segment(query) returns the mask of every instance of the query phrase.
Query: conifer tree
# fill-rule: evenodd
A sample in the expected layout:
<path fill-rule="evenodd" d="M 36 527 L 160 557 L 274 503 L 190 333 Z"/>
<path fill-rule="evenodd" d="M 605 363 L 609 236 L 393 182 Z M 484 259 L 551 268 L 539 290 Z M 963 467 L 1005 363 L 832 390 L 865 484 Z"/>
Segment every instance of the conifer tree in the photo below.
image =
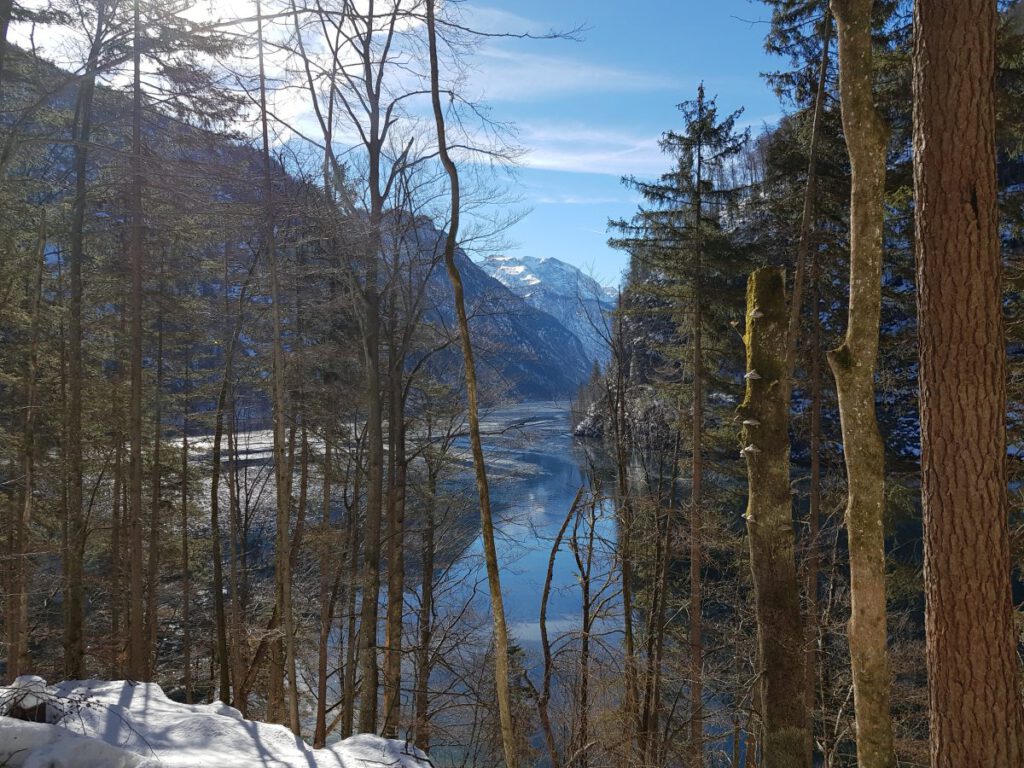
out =
<path fill-rule="evenodd" d="M 706 392 L 708 378 L 720 368 L 705 358 L 704 349 L 709 328 L 712 339 L 724 335 L 728 288 L 735 285 L 744 259 L 742 249 L 736 248 L 724 230 L 724 215 L 743 190 L 731 183 L 730 168 L 743 149 L 749 137 L 735 129 L 740 110 L 720 118 L 715 100 L 707 98 L 702 83 L 694 100 L 678 105 L 683 117 L 684 130 L 666 132 L 660 144 L 675 166 L 653 183 L 630 178 L 625 183 L 641 194 L 644 204 L 631 221 L 612 222 L 621 235 L 610 243 L 625 250 L 662 278 L 664 289 L 672 302 L 672 317 L 682 341 L 680 354 L 687 357 L 675 362 L 685 370 L 690 386 L 689 416 L 690 486 L 688 517 L 690 692 L 690 759 L 695 766 L 703 760 L 703 642 L 702 569 L 704 553 L 706 427 L 708 406 Z"/>

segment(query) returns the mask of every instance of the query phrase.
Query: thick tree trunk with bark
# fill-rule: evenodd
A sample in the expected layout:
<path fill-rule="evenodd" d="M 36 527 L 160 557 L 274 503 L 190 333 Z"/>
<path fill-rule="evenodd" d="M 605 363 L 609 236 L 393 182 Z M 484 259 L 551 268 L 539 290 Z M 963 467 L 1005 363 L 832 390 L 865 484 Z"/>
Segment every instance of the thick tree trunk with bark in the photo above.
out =
<path fill-rule="evenodd" d="M 377 719 L 379 672 L 377 653 L 380 578 L 380 570 L 384 456 L 382 423 L 383 415 L 380 374 L 380 304 L 375 287 L 367 287 L 371 294 L 365 299 L 364 352 L 366 371 L 365 389 L 367 401 L 367 479 L 366 512 L 364 529 L 363 569 L 359 641 L 359 664 L 362 676 L 359 713 L 359 731 L 372 733 L 376 731 Z M 375 247 L 369 257 L 375 260 L 377 256 Z M 371 276 L 375 284 L 377 279 L 375 271 Z"/>
<path fill-rule="evenodd" d="M 749 491 L 746 517 L 754 585 L 761 673 L 763 736 L 763 768 L 810 768 L 806 747 L 808 722 L 805 698 L 805 665 L 804 636 L 796 567 L 790 480 L 789 411 L 784 382 L 787 375 L 788 319 L 784 273 L 780 268 L 761 268 L 750 276 L 747 291 L 746 328 L 746 396 L 738 412 L 743 421 L 741 452 L 747 462 Z"/>
<path fill-rule="evenodd" d="M 832 0 L 838 32 L 842 118 L 851 165 L 850 276 L 848 320 L 845 342 L 828 356 L 836 381 L 848 486 L 846 521 L 849 542 L 851 613 L 848 629 L 855 707 L 858 763 L 863 768 L 891 768 L 895 763 L 890 705 L 890 669 L 887 646 L 884 533 L 885 480 L 884 449 L 875 414 L 875 374 L 880 324 L 886 161 L 888 130 L 873 103 L 872 0 Z"/>
<path fill-rule="evenodd" d="M 914 147 L 920 355 L 920 391 L 925 562 L 924 569 L 932 767 L 1024 766 L 1024 736 L 1010 575 L 1006 462 L 1006 357 L 1001 307 L 1002 289 L 996 179 L 994 83 L 997 18 L 995 0 L 921 1 L 916 4 L 914 54 Z"/>

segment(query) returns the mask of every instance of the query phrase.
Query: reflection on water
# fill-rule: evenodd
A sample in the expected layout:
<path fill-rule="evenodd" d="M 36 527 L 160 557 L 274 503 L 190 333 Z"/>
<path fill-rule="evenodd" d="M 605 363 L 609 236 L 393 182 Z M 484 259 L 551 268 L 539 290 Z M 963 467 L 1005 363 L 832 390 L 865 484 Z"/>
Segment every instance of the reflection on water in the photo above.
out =
<path fill-rule="evenodd" d="M 502 583 L 507 620 L 517 641 L 525 646 L 539 642 L 538 619 L 545 577 L 552 544 L 581 486 L 590 484 L 587 478 L 588 457 L 585 448 L 572 438 L 568 405 L 553 403 L 527 403 L 489 413 L 482 423 L 493 505 L 498 527 L 498 549 L 502 564 Z M 580 619 L 580 599 L 577 567 L 564 542 L 555 563 L 547 615 L 548 632 L 552 636 L 579 626 Z M 604 514 L 598 524 L 598 534 L 613 541 L 614 533 L 611 514 Z M 483 551 L 479 537 L 470 552 L 478 555 Z M 473 558 L 483 572 L 482 560 Z"/>

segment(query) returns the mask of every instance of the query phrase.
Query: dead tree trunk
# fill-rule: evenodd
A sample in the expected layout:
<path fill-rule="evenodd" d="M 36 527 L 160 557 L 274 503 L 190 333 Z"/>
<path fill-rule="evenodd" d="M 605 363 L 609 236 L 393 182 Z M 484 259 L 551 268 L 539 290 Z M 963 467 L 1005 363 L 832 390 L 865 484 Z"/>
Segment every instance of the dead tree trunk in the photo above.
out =
<path fill-rule="evenodd" d="M 762 267 L 750 276 L 747 291 L 746 330 L 746 396 L 738 412 L 743 421 L 741 453 L 747 461 L 749 492 L 746 516 L 755 594 L 763 704 L 763 768 L 810 768 L 806 747 L 808 722 L 805 698 L 805 670 L 804 637 L 796 569 L 790 479 L 789 415 L 784 380 L 788 373 L 787 356 L 788 318 L 783 269 Z"/>

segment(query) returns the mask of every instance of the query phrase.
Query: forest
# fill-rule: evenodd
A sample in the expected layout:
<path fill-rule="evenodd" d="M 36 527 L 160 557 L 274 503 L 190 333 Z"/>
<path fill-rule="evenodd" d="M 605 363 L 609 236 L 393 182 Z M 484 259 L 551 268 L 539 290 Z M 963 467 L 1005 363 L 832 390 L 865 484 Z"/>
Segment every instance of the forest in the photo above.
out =
<path fill-rule="evenodd" d="M 757 128 L 698 80 L 658 140 L 663 172 L 622 178 L 635 212 L 606 218 L 608 245 L 629 264 L 617 286 L 605 286 L 561 260 L 506 257 L 506 234 L 525 215 L 514 196 L 524 148 L 468 84 L 484 42 L 587 45 L 587 24 L 564 29 L 477 28 L 471 0 L 256 0 L 219 7 L 190 0 L 0 0 L 0 765 L 36 767 L 266 766 L 540 768 L 1024 768 L 1024 4 L 1017 0 L 750 0 L 773 71 L 762 74 L 780 104 L 778 118 Z"/>

